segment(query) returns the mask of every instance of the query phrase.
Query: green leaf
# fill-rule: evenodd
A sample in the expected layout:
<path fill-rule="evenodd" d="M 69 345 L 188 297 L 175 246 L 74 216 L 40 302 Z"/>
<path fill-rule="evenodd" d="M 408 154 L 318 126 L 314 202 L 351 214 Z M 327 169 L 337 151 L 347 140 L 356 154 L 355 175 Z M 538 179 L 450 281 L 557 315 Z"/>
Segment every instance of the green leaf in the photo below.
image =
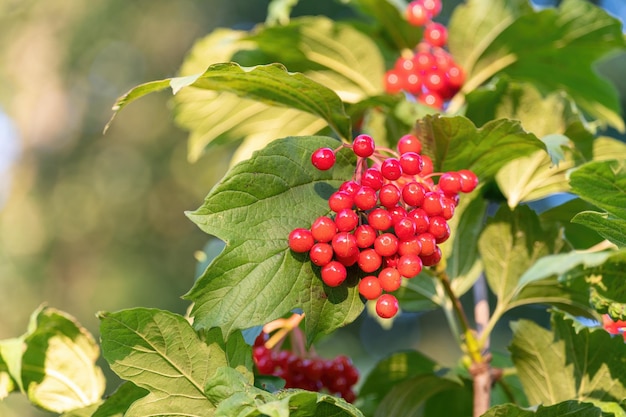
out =
<path fill-rule="evenodd" d="M 463 169 L 471 169 L 480 179 L 487 179 L 495 175 L 497 171 L 509 161 L 545 148 L 544 144 L 532 134 L 525 131 L 518 122 L 504 119 L 492 121 L 477 129 L 470 120 L 462 116 L 450 117 L 443 117 L 436 115 L 426 117 L 418 122 L 417 127 L 418 135 L 422 138 L 424 153 L 432 158 L 435 172 L 453 171 Z"/>
<path fill-rule="evenodd" d="M 13 338 L 0 341 L 0 400 L 6 397 L 10 393 L 15 390 L 23 391 L 23 388 L 21 375 L 22 357 L 24 346 L 23 338 Z"/>
<path fill-rule="evenodd" d="M 135 385 L 130 382 L 125 382 L 119 386 L 115 392 L 104 401 L 90 417 L 123 417 L 129 408 L 134 402 L 147 395 L 148 391 Z"/>
<path fill-rule="evenodd" d="M 521 206 L 512 211 L 507 206 L 502 206 L 493 218 L 489 219 L 485 228 L 479 239 L 478 246 L 483 263 L 488 284 L 497 297 L 498 303 L 497 309 L 504 311 L 508 310 L 508 305 L 523 287 L 525 283 L 521 281 L 523 274 L 540 258 L 551 253 L 553 249 L 557 233 L 549 233 L 541 227 L 537 216 L 529 207 Z"/>
<path fill-rule="evenodd" d="M 354 320 L 364 308 L 355 286 L 332 288 L 324 286 L 318 275 L 319 269 L 311 264 L 306 256 L 292 253 L 287 246 L 288 234 L 296 227 L 308 228 L 317 217 L 329 214 L 327 199 L 333 191 L 353 176 L 354 158 L 351 151 L 339 152 L 333 170 L 321 172 L 315 169 L 310 162 L 310 154 L 320 146 L 336 147 L 339 142 L 323 137 L 302 137 L 277 140 L 248 160 L 233 167 L 207 197 L 201 207 L 188 215 L 202 230 L 227 242 L 225 251 L 213 261 L 204 274 L 185 297 L 195 303 L 192 312 L 196 328 L 221 327 L 226 337 L 235 330 L 264 324 L 282 316 L 296 308 L 301 308 L 306 314 L 307 341 L 312 342 L 318 334 L 325 334 Z"/>
<path fill-rule="evenodd" d="M 616 252 L 610 252 L 610 255 L 604 263 L 596 267 L 586 271 L 585 278 L 590 285 L 590 301 L 593 307 L 600 313 L 608 313 L 613 319 L 626 320 L 626 250 L 621 250 Z"/>
<path fill-rule="evenodd" d="M 112 110 L 118 112 L 129 103 L 146 94 L 162 90 L 170 86 L 174 94 L 186 87 L 192 87 L 210 90 L 231 92 L 239 96 L 256 100 L 266 104 L 300 110 L 317 116 L 325 120 L 332 129 L 341 137 L 346 139 L 351 137 L 351 123 L 345 112 L 341 99 L 330 89 L 298 73 L 290 73 L 280 64 L 261 65 L 251 68 L 244 68 L 235 63 L 220 63 L 211 65 L 201 74 L 191 75 L 146 83 L 134 88 L 117 100 Z"/>
<path fill-rule="evenodd" d="M 512 324 L 514 335 L 510 350 L 520 379 L 531 404 L 541 404 L 551 405 L 574 398 L 583 401 L 602 401 L 609 402 L 622 400 L 626 395 L 626 363 L 622 359 L 626 353 L 626 346 L 621 337 L 613 338 L 603 329 L 593 329 L 582 327 L 576 330 L 571 319 L 567 318 L 561 313 L 553 313 L 552 322 L 552 331 L 547 330 L 530 321 L 523 320 Z"/>
<path fill-rule="evenodd" d="M 252 347 L 245 342 L 242 332 L 234 332 L 225 342 L 220 328 L 213 328 L 207 332 L 201 331 L 202 339 L 206 344 L 211 345 L 215 343 L 223 349 L 226 356 L 227 365 L 236 370 L 247 379 L 250 383 L 254 383 L 253 366 Z"/>
<path fill-rule="evenodd" d="M 573 191 L 583 199 L 608 212 L 602 213 L 588 211 L 580 213 L 571 220 L 576 223 L 582 224 L 595 230 L 602 236 L 621 247 L 626 246 L 626 164 L 623 159 L 615 161 L 595 161 L 586 164 L 571 173 L 570 182 Z"/>
<path fill-rule="evenodd" d="M 103 355 L 116 374 L 140 387 L 150 391 L 148 395 L 134 402 L 125 413 L 125 417 L 136 417 L 149 415 L 188 416 L 214 416 L 214 408 L 203 392 L 208 380 L 220 366 L 227 366 L 224 350 L 215 344 L 207 345 L 200 340 L 191 326 L 183 317 L 169 312 L 153 309 L 136 308 L 113 313 L 99 312 Z"/>
<path fill-rule="evenodd" d="M 91 334 L 72 317 L 64 312 L 50 308 L 42 308 L 33 315 L 31 328 L 23 340 L 26 348 L 22 355 L 21 372 L 22 383 L 29 399 L 32 403 L 44 409 L 59 413 L 88 406 L 100 401 L 105 388 L 105 381 L 101 370 L 95 363 L 99 356 L 99 349 Z"/>
<path fill-rule="evenodd" d="M 615 88 L 605 79 L 600 77 L 594 70 L 593 63 L 604 55 L 625 45 L 620 22 L 609 15 L 602 9 L 582 0 L 563 0 L 558 9 L 550 8 L 535 12 L 525 12 L 512 7 L 504 12 L 500 21 L 485 19 L 486 26 L 480 30 L 491 35 L 483 37 L 484 43 L 478 43 L 467 52 L 460 49 L 464 42 L 456 40 L 463 34 L 456 35 L 456 25 L 465 25 L 470 28 L 475 28 L 467 22 L 474 17 L 480 6 L 460 10 L 451 21 L 456 23 L 451 25 L 450 44 L 451 51 L 455 57 L 460 53 L 462 57 L 460 62 L 469 75 L 463 90 L 468 93 L 496 74 L 507 74 L 511 79 L 531 82 L 543 91 L 565 90 L 583 109 L 594 117 L 607 122 L 623 132 L 624 123 L 620 115 L 620 106 Z M 492 7 L 496 2 L 483 2 L 483 7 Z"/>
<path fill-rule="evenodd" d="M 98 403 L 97 403 L 92 404 L 92 405 L 78 409 L 72 410 L 62 414 L 61 417 L 92 417 L 93 413 L 97 410 L 100 404 Z"/>
<path fill-rule="evenodd" d="M 571 220 L 579 212 L 595 208 L 592 205 L 579 198 L 574 198 L 551 208 L 541 213 L 540 217 L 542 222 L 556 224 L 564 231 L 564 237 L 571 247 L 578 250 L 591 248 L 599 243 L 604 239 L 594 233 L 589 233 L 589 229 L 584 226 L 570 222 Z"/>
<path fill-rule="evenodd" d="M 535 411 L 521 408 L 513 404 L 506 404 L 500 405 L 490 408 L 488 412 L 482 415 L 482 417 L 560 417 L 565 416 L 588 417 L 608 417 L 613 415 L 604 413 L 601 409 L 590 403 L 586 403 L 577 401 L 569 400 L 553 405 L 547 406 L 539 405 Z"/>

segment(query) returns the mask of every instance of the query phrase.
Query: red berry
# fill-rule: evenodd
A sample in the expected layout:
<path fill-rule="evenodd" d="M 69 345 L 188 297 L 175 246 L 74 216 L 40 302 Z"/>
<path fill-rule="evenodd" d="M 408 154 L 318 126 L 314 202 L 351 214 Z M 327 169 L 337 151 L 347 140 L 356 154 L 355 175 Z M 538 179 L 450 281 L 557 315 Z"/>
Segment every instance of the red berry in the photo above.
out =
<path fill-rule="evenodd" d="M 357 192 L 354 196 L 354 203 L 357 207 L 362 210 L 368 210 L 373 208 L 376 206 L 378 198 L 374 189 L 370 187 L 366 186 L 362 186 Z"/>
<path fill-rule="evenodd" d="M 358 287 L 359 292 L 365 299 L 372 300 L 378 298 L 382 293 L 382 289 L 379 282 L 377 277 L 373 276 L 366 276 L 360 280 Z"/>
<path fill-rule="evenodd" d="M 342 191 L 353 197 L 360 188 L 361 186 L 360 184 L 353 180 L 348 180 L 350 181 L 346 181 L 340 186 L 338 191 Z"/>
<path fill-rule="evenodd" d="M 431 217 L 436 216 L 441 214 L 443 209 L 442 195 L 438 192 L 429 192 L 425 194 L 423 203 L 421 207 L 423 208 L 427 215 Z"/>
<path fill-rule="evenodd" d="M 376 238 L 374 244 L 374 248 L 379 255 L 384 256 L 390 256 L 394 255 L 397 251 L 399 242 L 397 237 L 390 233 L 384 233 Z"/>
<path fill-rule="evenodd" d="M 422 268 L 422 261 L 417 254 L 407 254 L 400 257 L 397 264 L 397 269 L 401 276 L 405 277 L 409 279 L 415 277 L 421 272 Z"/>
<path fill-rule="evenodd" d="M 358 264 L 361 270 L 367 273 L 373 272 L 380 268 L 382 264 L 382 257 L 373 249 L 366 249 L 359 253 Z"/>
<path fill-rule="evenodd" d="M 432 255 L 435 251 L 437 247 L 435 237 L 430 233 L 426 232 L 416 236 L 421 245 L 421 249 L 420 256 L 427 256 Z"/>
<path fill-rule="evenodd" d="M 312 234 L 310 230 L 302 228 L 296 228 L 290 232 L 288 239 L 289 246 L 292 251 L 299 253 L 303 253 L 307 252 L 311 249 L 315 242 Z"/>
<path fill-rule="evenodd" d="M 398 253 L 401 256 L 411 254 L 419 255 L 421 251 L 421 244 L 416 235 L 415 237 L 399 242 Z"/>
<path fill-rule="evenodd" d="M 400 56 L 396 61 L 394 65 L 394 69 L 400 74 L 408 75 L 415 73 L 416 69 L 415 68 L 415 64 L 412 58 L 407 58 Z"/>
<path fill-rule="evenodd" d="M 322 267 L 321 271 L 321 275 L 323 282 L 327 285 L 331 287 L 337 287 L 346 279 L 347 275 L 346 267 L 338 261 L 331 261 L 326 265 Z"/>
<path fill-rule="evenodd" d="M 416 0 L 410 2 L 407 7 L 406 12 L 406 16 L 408 21 L 411 25 L 418 26 L 422 26 L 426 24 L 431 19 L 431 15 L 426 8 L 425 8 L 420 0 Z"/>
<path fill-rule="evenodd" d="M 445 195 L 442 199 L 442 204 L 443 202 L 441 215 L 444 219 L 448 220 L 451 219 L 454 215 L 454 213 L 456 205 L 453 199 Z"/>
<path fill-rule="evenodd" d="M 463 70 L 456 64 L 451 64 L 446 73 L 447 81 L 450 86 L 458 90 L 463 84 L 465 80 L 465 75 Z"/>
<path fill-rule="evenodd" d="M 410 239 L 414 237 L 416 228 L 413 219 L 409 217 L 405 217 L 394 224 L 394 231 L 399 240 L 402 241 Z"/>
<path fill-rule="evenodd" d="M 430 219 L 424 210 L 420 208 L 417 208 L 412 210 L 407 214 L 413 219 L 416 226 L 416 234 L 420 234 L 425 232 L 429 229 Z"/>
<path fill-rule="evenodd" d="M 420 207 L 424 203 L 425 195 L 425 190 L 423 186 L 419 183 L 415 182 L 411 182 L 402 187 L 402 198 L 405 203 L 410 206 L 416 207 Z"/>
<path fill-rule="evenodd" d="M 335 222 L 337 229 L 341 232 L 346 232 L 351 231 L 357 227 L 359 220 L 359 218 L 357 214 L 354 210 L 350 209 L 344 209 L 339 211 L 335 217 Z"/>
<path fill-rule="evenodd" d="M 433 163 L 431 158 L 425 155 L 421 155 L 424 163 L 424 166 L 421 173 L 422 177 L 430 174 L 433 173 Z"/>
<path fill-rule="evenodd" d="M 436 71 L 428 74 L 424 79 L 424 85 L 428 90 L 432 92 L 436 92 L 440 95 L 444 95 L 441 93 L 447 88 L 446 79 L 444 73 L 440 73 Z"/>
<path fill-rule="evenodd" d="M 354 234 L 357 244 L 358 248 L 367 248 L 373 245 L 376 237 L 377 233 L 372 226 L 368 225 L 360 225 L 355 229 Z"/>
<path fill-rule="evenodd" d="M 327 170 L 333 167 L 336 159 L 335 154 L 333 150 L 329 148 L 320 148 L 315 151 L 312 155 L 311 159 L 312 163 L 317 169 L 322 170 Z"/>
<path fill-rule="evenodd" d="M 423 37 L 424 41 L 428 43 L 433 46 L 439 47 L 443 47 L 447 42 L 448 34 L 447 30 L 445 26 L 439 23 L 435 22 L 431 22 L 426 25 L 424 30 Z"/>
<path fill-rule="evenodd" d="M 404 84 L 403 79 L 405 78 L 399 75 L 398 71 L 394 70 L 390 70 L 385 73 L 385 91 L 389 94 L 395 94 L 403 90 Z"/>
<path fill-rule="evenodd" d="M 422 51 L 416 53 L 413 58 L 414 63 L 417 70 L 420 71 L 428 72 L 432 70 L 436 63 L 435 58 L 430 52 L 426 51 Z"/>
<path fill-rule="evenodd" d="M 435 237 L 436 243 L 441 243 L 448 239 L 450 235 L 450 230 L 449 226 L 444 218 L 440 216 L 434 216 L 430 218 L 430 224 L 428 232 L 432 234 Z"/>
<path fill-rule="evenodd" d="M 344 258 L 348 258 L 358 253 L 358 247 L 356 243 L 356 238 L 351 233 L 345 232 L 339 232 L 333 237 L 332 242 L 332 247 L 335 254 L 340 257 Z"/>
<path fill-rule="evenodd" d="M 388 158 L 381 164 L 381 172 L 384 178 L 391 180 L 396 180 L 402 176 L 402 169 L 399 160 L 395 158 Z"/>
<path fill-rule="evenodd" d="M 440 262 L 442 256 L 442 252 L 438 246 L 435 246 L 435 248 L 432 254 L 428 255 L 426 255 L 420 254 L 420 257 L 424 266 L 431 266 L 435 265 Z"/>
<path fill-rule="evenodd" d="M 392 225 L 394 225 L 399 221 L 406 217 L 407 217 L 407 212 L 403 207 L 399 206 L 392 207 L 389 211 L 392 217 Z"/>
<path fill-rule="evenodd" d="M 337 229 L 335 222 L 330 218 L 325 216 L 321 216 L 316 219 L 311 226 L 311 232 L 314 239 L 318 242 L 330 242 L 336 233 Z"/>
<path fill-rule="evenodd" d="M 349 209 L 353 207 L 354 203 L 353 197 L 346 192 L 342 191 L 337 191 L 331 195 L 328 202 L 330 209 L 336 213 L 344 209 Z"/>
<path fill-rule="evenodd" d="M 318 266 L 323 266 L 327 264 L 331 261 L 333 257 L 333 253 L 332 246 L 327 243 L 317 243 L 309 250 L 309 256 L 312 263 Z"/>
<path fill-rule="evenodd" d="M 384 183 L 384 179 L 381 173 L 378 169 L 374 168 L 368 168 L 363 174 L 361 180 L 361 185 L 370 187 L 375 190 L 380 190 Z"/>
<path fill-rule="evenodd" d="M 476 175 L 472 171 L 468 170 L 461 170 L 457 172 L 461 177 L 461 192 L 468 193 L 474 190 L 478 184 L 478 179 Z"/>
<path fill-rule="evenodd" d="M 408 134 L 401 137 L 398 142 L 397 146 L 398 150 L 401 155 L 410 152 L 414 152 L 420 154 L 422 149 L 422 145 L 420 140 L 415 136 L 411 134 Z"/>
<path fill-rule="evenodd" d="M 352 254 L 348 256 L 344 257 L 337 255 L 335 255 L 335 260 L 339 261 L 342 264 L 347 267 L 351 266 L 357 263 L 359 258 L 360 254 L 357 247 L 357 250 Z"/>
<path fill-rule="evenodd" d="M 357 156 L 366 158 L 371 156 L 374 152 L 375 148 L 375 143 L 371 136 L 363 134 L 356 136 L 353 142 L 353 151 Z"/>
<path fill-rule="evenodd" d="M 399 307 L 398 301 L 396 297 L 390 294 L 382 294 L 378 299 L 376 303 L 376 311 L 378 315 L 382 318 L 392 318 L 397 314 Z"/>
<path fill-rule="evenodd" d="M 390 213 L 385 209 L 381 208 L 377 208 L 368 213 L 368 223 L 373 229 L 381 231 L 389 229 L 392 225 L 392 217 Z"/>
<path fill-rule="evenodd" d="M 402 281 L 402 277 L 399 272 L 395 267 L 385 267 L 378 275 L 379 284 L 384 291 L 391 292 L 398 290 L 400 288 Z"/>
<path fill-rule="evenodd" d="M 459 193 L 461 190 L 461 186 L 462 178 L 460 174 L 455 172 L 449 172 L 442 174 L 439 180 L 438 185 L 441 191 L 442 191 L 446 194 L 453 195 Z"/>
<path fill-rule="evenodd" d="M 434 92 L 428 92 L 418 96 L 418 101 L 436 109 L 443 109 L 444 102 L 442 97 L 438 94 Z"/>
<path fill-rule="evenodd" d="M 400 200 L 401 195 L 400 191 L 396 185 L 392 184 L 386 184 L 381 187 L 379 193 L 379 197 L 380 204 L 387 208 L 390 208 L 396 206 Z"/>
<path fill-rule="evenodd" d="M 413 175 L 419 174 L 423 168 L 424 164 L 422 158 L 418 153 L 414 152 L 406 152 L 401 155 L 400 159 L 400 163 L 402 170 L 404 174 Z"/>
<path fill-rule="evenodd" d="M 415 95 L 421 93 L 423 84 L 423 77 L 418 73 L 412 73 L 406 75 L 404 82 L 404 89 L 408 92 Z"/>
<path fill-rule="evenodd" d="M 424 8 L 430 13 L 432 17 L 435 17 L 441 12 L 442 6 L 441 0 L 421 0 L 421 2 Z"/>

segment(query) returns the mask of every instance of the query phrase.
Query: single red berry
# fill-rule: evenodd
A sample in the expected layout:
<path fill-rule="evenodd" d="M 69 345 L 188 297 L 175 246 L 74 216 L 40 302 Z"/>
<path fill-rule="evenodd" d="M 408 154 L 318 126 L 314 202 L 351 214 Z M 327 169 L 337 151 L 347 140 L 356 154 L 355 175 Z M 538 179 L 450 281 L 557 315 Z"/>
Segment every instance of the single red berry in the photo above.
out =
<path fill-rule="evenodd" d="M 416 236 L 421 245 L 421 249 L 420 256 L 427 256 L 432 255 L 435 251 L 437 247 L 435 237 L 430 233 L 426 232 Z"/>
<path fill-rule="evenodd" d="M 290 232 L 288 239 L 289 246 L 292 251 L 299 253 L 303 253 L 307 252 L 311 249 L 315 242 L 312 234 L 310 230 L 302 228 L 296 228 Z"/>
<path fill-rule="evenodd" d="M 370 187 L 366 186 L 362 186 L 357 192 L 354 196 L 354 203 L 356 207 L 362 210 L 368 210 L 373 208 L 376 206 L 378 198 L 374 189 Z"/>
<path fill-rule="evenodd" d="M 355 252 L 348 256 L 344 257 L 337 255 L 335 255 L 335 260 L 339 261 L 342 264 L 347 267 L 351 266 L 357 263 L 359 258 L 360 254 L 357 247 L 357 249 Z"/>
<path fill-rule="evenodd" d="M 333 237 L 331 245 L 332 245 L 333 251 L 337 256 L 344 258 L 348 258 L 358 253 L 358 247 L 356 243 L 356 239 L 353 234 L 346 232 L 339 232 Z"/>
<path fill-rule="evenodd" d="M 429 51 L 420 51 L 415 54 L 413 58 L 414 63 L 417 70 L 427 72 L 432 71 L 432 70 L 436 63 L 435 58 Z"/>
<path fill-rule="evenodd" d="M 368 225 L 360 225 L 355 229 L 354 234 L 357 244 L 358 248 L 367 248 L 373 245 L 377 235 L 376 230 L 372 226 Z"/>
<path fill-rule="evenodd" d="M 420 254 L 420 257 L 424 266 L 432 266 L 437 264 L 440 262 L 442 255 L 441 249 L 437 246 L 435 246 L 435 248 L 432 254 L 428 255 L 426 255 Z"/>
<path fill-rule="evenodd" d="M 334 236 L 337 232 L 337 228 L 334 221 L 328 217 L 324 216 L 320 216 L 315 220 L 311 226 L 311 232 L 315 241 L 320 242 L 330 242 Z"/>
<path fill-rule="evenodd" d="M 331 261 L 333 257 L 333 253 L 332 246 L 327 243 L 320 243 L 322 242 L 314 244 L 308 253 L 312 263 L 318 266 L 323 266 L 327 264 Z"/>
<path fill-rule="evenodd" d="M 456 205 L 454 200 L 448 196 L 444 196 L 442 199 L 442 211 L 441 215 L 444 219 L 449 220 L 454 216 L 455 209 Z"/>
<path fill-rule="evenodd" d="M 432 17 L 435 17 L 441 12 L 442 6 L 441 0 L 420 0 L 424 8 L 430 13 Z"/>
<path fill-rule="evenodd" d="M 361 180 L 361 185 L 370 187 L 376 191 L 380 190 L 384 183 L 384 179 L 381 173 L 378 169 L 374 168 L 368 168 L 363 174 Z"/>
<path fill-rule="evenodd" d="M 437 92 L 441 96 L 443 96 L 442 91 L 445 91 L 447 87 L 446 80 L 444 73 L 441 73 L 437 71 L 433 71 L 426 76 L 423 81 L 424 85 L 428 90 L 432 92 Z"/>
<path fill-rule="evenodd" d="M 360 184 L 353 180 L 349 180 L 342 183 L 338 190 L 344 192 L 353 197 L 360 188 L 361 186 Z"/>
<path fill-rule="evenodd" d="M 396 206 L 389 209 L 389 211 L 392 217 L 392 225 L 394 225 L 399 221 L 406 217 L 407 217 L 407 211 L 401 206 Z"/>
<path fill-rule="evenodd" d="M 476 175 L 472 171 L 468 170 L 461 170 L 457 172 L 461 177 L 461 192 L 468 193 L 474 190 L 478 184 L 478 179 Z"/>
<path fill-rule="evenodd" d="M 423 77 L 418 73 L 411 73 L 405 75 L 404 86 L 404 90 L 412 94 L 418 94 L 422 92 L 423 81 Z"/>
<path fill-rule="evenodd" d="M 400 159 L 400 163 L 402 170 L 404 174 L 413 175 L 419 174 L 423 168 L 424 164 L 422 158 L 418 153 L 414 152 L 406 152 L 401 155 Z"/>
<path fill-rule="evenodd" d="M 409 3 L 406 10 L 406 16 L 407 20 L 411 25 L 416 26 L 422 26 L 431 20 L 431 15 L 428 11 L 424 6 L 420 0 L 414 0 Z"/>
<path fill-rule="evenodd" d="M 382 264 L 382 257 L 372 248 L 363 250 L 359 255 L 358 262 L 359 267 L 363 272 L 370 273 L 375 271 L 379 269 Z"/>
<path fill-rule="evenodd" d="M 385 267 L 378 275 L 379 284 L 384 291 L 391 292 L 398 290 L 400 288 L 402 281 L 402 277 L 399 272 L 395 267 Z"/>
<path fill-rule="evenodd" d="M 407 254 L 400 257 L 397 265 L 397 269 L 401 276 L 405 277 L 409 279 L 413 278 L 421 272 L 422 268 L 422 261 L 417 254 Z"/>
<path fill-rule="evenodd" d="M 450 86 L 457 90 L 462 86 L 465 80 L 465 74 L 463 70 L 456 64 L 451 64 L 446 73 L 447 81 Z"/>
<path fill-rule="evenodd" d="M 430 219 L 430 224 L 428 232 L 434 236 L 437 243 L 442 243 L 443 241 L 447 240 L 450 235 L 450 230 L 449 226 L 444 218 L 440 216 L 432 216 Z"/>
<path fill-rule="evenodd" d="M 336 214 L 335 218 L 335 222 L 337 229 L 341 232 L 346 232 L 354 230 L 358 224 L 359 220 L 359 216 L 354 210 L 350 209 L 343 209 Z"/>
<path fill-rule="evenodd" d="M 401 195 L 400 191 L 396 185 L 392 184 L 386 184 L 381 187 L 378 197 L 381 205 L 387 208 L 390 208 L 396 206 L 400 200 Z"/>
<path fill-rule="evenodd" d="M 405 203 L 410 206 L 415 207 L 419 207 L 423 205 L 426 193 L 424 187 L 420 183 L 416 182 L 408 182 L 402 189 L 402 198 Z"/>
<path fill-rule="evenodd" d="M 356 137 L 353 142 L 353 151 L 357 156 L 366 158 L 371 156 L 374 152 L 375 148 L 375 144 L 373 139 L 370 135 L 361 134 Z"/>
<path fill-rule="evenodd" d="M 315 151 L 312 155 L 311 159 L 312 163 L 317 169 L 322 170 L 327 170 L 333 167 L 335 163 L 336 159 L 335 154 L 333 150 L 329 148 L 320 148 Z"/>
<path fill-rule="evenodd" d="M 366 276 L 359 281 L 358 289 L 360 294 L 365 298 L 369 300 L 377 299 L 382 293 L 382 289 L 379 282 L 377 277 L 373 276 Z"/>
<path fill-rule="evenodd" d="M 409 217 L 405 217 L 394 224 L 394 231 L 396 235 L 400 241 L 408 240 L 414 237 L 416 228 L 413 219 Z"/>
<path fill-rule="evenodd" d="M 456 172 L 448 172 L 441 175 L 439 179 L 438 185 L 440 190 L 444 193 L 450 195 L 458 194 L 461 190 L 461 186 L 462 178 L 460 174 Z"/>
<path fill-rule="evenodd" d="M 411 134 L 408 134 L 401 137 L 398 142 L 397 147 L 398 150 L 401 155 L 410 152 L 414 152 L 420 154 L 422 149 L 422 145 L 420 140 L 415 136 Z"/>
<path fill-rule="evenodd" d="M 392 318 L 397 314 L 399 307 L 398 301 L 396 297 L 390 294 L 382 294 L 378 299 L 376 303 L 376 311 L 380 318 Z"/>
<path fill-rule="evenodd" d="M 401 256 L 409 254 L 419 255 L 421 251 L 421 244 L 416 235 L 415 237 L 406 240 L 400 241 L 398 249 L 398 254 Z"/>
<path fill-rule="evenodd" d="M 399 242 L 397 237 L 390 233 L 384 233 L 376 238 L 374 244 L 374 248 L 379 255 L 384 256 L 390 256 L 394 255 L 397 251 Z"/>
<path fill-rule="evenodd" d="M 428 231 L 429 226 L 430 222 L 430 218 L 422 208 L 418 208 L 411 210 L 408 214 L 414 221 L 416 228 L 416 234 L 420 234 Z"/>
<path fill-rule="evenodd" d="M 399 160 L 395 158 L 388 158 L 381 164 L 381 172 L 384 178 L 392 181 L 396 180 L 402 176 L 402 169 Z"/>
<path fill-rule="evenodd" d="M 331 261 L 326 265 L 322 267 L 321 271 L 321 275 L 323 282 L 327 285 L 331 287 L 337 287 L 346 279 L 347 275 L 346 267 L 338 261 Z"/>
<path fill-rule="evenodd" d="M 353 207 L 354 203 L 354 198 L 346 192 L 342 191 L 337 191 L 331 195 L 328 201 L 330 209 L 336 213 L 344 209 L 349 209 Z"/>
<path fill-rule="evenodd" d="M 443 24 L 435 22 L 431 22 L 426 25 L 424 30 L 423 37 L 424 41 L 435 47 L 443 47 L 447 43 L 448 33 L 446 28 Z"/>
<path fill-rule="evenodd" d="M 430 174 L 433 173 L 433 163 L 431 158 L 425 155 L 421 155 L 424 163 L 424 166 L 421 173 L 422 177 Z"/>
<path fill-rule="evenodd" d="M 368 223 L 373 229 L 381 231 L 389 229 L 392 225 L 392 217 L 388 210 L 381 208 L 377 208 L 368 213 Z"/>
<path fill-rule="evenodd" d="M 443 109 L 444 103 L 443 98 L 438 94 L 434 92 L 430 91 L 429 92 L 418 95 L 418 101 L 436 109 Z"/>
<path fill-rule="evenodd" d="M 436 216 L 441 214 L 443 209 L 442 196 L 439 192 L 427 192 L 424 197 L 424 200 L 421 206 L 429 217 Z"/>
<path fill-rule="evenodd" d="M 394 94 L 398 93 L 404 89 L 403 75 L 402 78 L 398 72 L 393 69 L 386 72 L 384 77 L 385 85 L 385 91 L 389 94 Z"/>
<path fill-rule="evenodd" d="M 400 74 L 408 75 L 416 72 L 415 64 L 412 58 L 407 58 L 400 56 L 396 61 L 394 65 L 394 69 Z"/>

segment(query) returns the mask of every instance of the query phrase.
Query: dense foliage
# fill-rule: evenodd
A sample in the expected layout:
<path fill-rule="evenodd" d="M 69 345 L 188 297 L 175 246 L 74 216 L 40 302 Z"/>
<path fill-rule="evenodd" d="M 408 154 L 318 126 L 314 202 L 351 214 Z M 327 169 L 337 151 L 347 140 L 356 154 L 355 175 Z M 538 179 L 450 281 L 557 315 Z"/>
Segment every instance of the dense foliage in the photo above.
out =
<path fill-rule="evenodd" d="M 102 354 L 114 372 L 125 381 L 110 398 L 102 398 L 106 383 L 98 366 L 99 346 L 74 318 L 58 310 L 43 307 L 34 313 L 25 335 L 0 342 L 0 398 L 21 390 L 36 406 L 66 416 L 288 416 L 538 415 L 625 416 L 626 388 L 623 337 L 613 337 L 626 317 L 624 286 L 626 231 L 626 144 L 603 134 L 605 127 L 625 130 L 616 90 L 593 69 L 596 62 L 610 52 L 626 50 L 619 22 L 585 0 L 563 0 L 558 8 L 535 10 L 526 0 L 469 0 L 456 8 L 447 26 L 447 51 L 441 25 L 431 26 L 438 1 L 419 0 L 408 5 L 389 0 L 350 0 L 360 19 L 341 21 L 311 16 L 289 19 L 291 1 L 272 1 L 267 22 L 249 31 L 219 29 L 197 43 L 184 61 L 178 77 L 141 84 L 117 100 L 115 112 L 146 94 L 172 88 L 176 122 L 189 132 L 189 157 L 192 161 L 227 144 L 239 144 L 229 171 L 208 194 L 202 206 L 186 215 L 212 238 L 206 252 L 208 267 L 184 297 L 193 303 L 187 318 L 164 310 L 142 308 L 100 313 Z M 414 252 L 409 266 L 420 265 L 419 275 L 403 277 L 393 294 L 401 313 L 441 309 L 463 354 L 454 368 L 446 368 L 417 351 L 400 351 L 384 359 L 358 381 L 349 359 L 344 357 L 315 369 L 314 343 L 375 309 L 383 321 L 396 315 L 373 307 L 376 301 L 361 289 L 365 271 L 381 281 L 382 270 L 403 258 L 372 243 L 374 252 L 386 258 L 373 266 L 361 266 L 352 249 L 341 257 L 331 244 L 342 280 L 330 280 L 311 253 L 313 238 L 303 246 L 289 243 L 294 230 L 307 231 L 317 219 L 329 216 L 347 236 L 357 225 L 376 225 L 368 216 L 375 207 L 393 210 L 398 204 L 428 211 L 430 218 L 446 216 L 435 262 L 425 253 Z M 527 319 L 511 322 L 510 356 L 494 359 L 488 344 L 493 331 L 510 309 L 537 304 L 549 309 L 552 325 L 547 329 Z M 370 167 L 387 183 L 401 188 L 402 172 L 453 210 L 444 216 L 442 202 L 436 210 L 404 195 L 402 203 L 385 204 L 377 187 L 362 184 Z M 348 182 L 374 190 L 374 202 L 349 204 L 348 225 L 340 225 L 330 198 Z M 406 166 L 395 172 L 384 163 L 409 152 L 421 161 L 419 169 Z M 418 235 L 412 219 L 408 228 L 381 226 L 376 233 L 412 238 Z M 477 188 L 446 184 L 458 173 L 477 176 Z M 459 299 L 472 289 L 476 307 L 471 319 Z M 412 135 L 421 147 L 404 153 L 402 139 Z M 409 66 L 425 56 L 432 61 L 427 72 Z M 361 148 L 365 137 L 375 139 L 377 150 Z M 484 310 L 488 288 L 493 301 L 491 312 Z M 308 390 L 294 380 L 306 377 Z M 328 148 L 333 157 L 317 153 Z"/>

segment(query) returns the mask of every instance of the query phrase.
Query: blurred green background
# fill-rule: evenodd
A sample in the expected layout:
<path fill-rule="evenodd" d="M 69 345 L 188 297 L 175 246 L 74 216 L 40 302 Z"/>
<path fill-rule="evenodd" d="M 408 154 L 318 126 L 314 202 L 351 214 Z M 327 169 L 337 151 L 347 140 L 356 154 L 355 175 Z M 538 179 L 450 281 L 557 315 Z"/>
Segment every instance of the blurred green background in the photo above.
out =
<path fill-rule="evenodd" d="M 186 134 L 173 125 L 168 93 L 147 96 L 123 110 L 105 136 L 102 132 L 116 98 L 132 87 L 143 82 L 173 76 L 193 42 L 218 26 L 247 29 L 264 20 L 269 0 L 44 0 L 0 0 L 0 340 L 23 334 L 30 314 L 41 302 L 71 313 L 97 336 L 96 312 L 140 306 L 159 308 L 184 313 L 187 303 L 179 299 L 193 284 L 197 262 L 193 254 L 204 247 L 208 237 L 185 218 L 184 211 L 196 209 L 210 189 L 225 172 L 232 149 L 217 150 L 193 164 L 187 162 Z M 378 325 L 361 320 L 360 331 L 385 344 L 365 346 L 378 357 L 398 345 L 419 346 L 416 319 L 410 317 L 397 323 L 397 343 L 390 345 Z M 347 9 L 337 1 L 302 1 L 295 14 L 348 15 Z M 0 417 L 23 417 L 47 415 L 24 403 L 22 396 L 14 395 L 0 403 Z M 604 66 L 624 92 L 624 55 Z M 335 355 L 349 349 L 363 349 L 358 338 L 347 334 L 340 351 L 336 345 L 326 349 Z M 446 333 L 441 316 L 423 315 L 421 319 Z M 458 1 L 444 1 L 446 14 Z"/>

